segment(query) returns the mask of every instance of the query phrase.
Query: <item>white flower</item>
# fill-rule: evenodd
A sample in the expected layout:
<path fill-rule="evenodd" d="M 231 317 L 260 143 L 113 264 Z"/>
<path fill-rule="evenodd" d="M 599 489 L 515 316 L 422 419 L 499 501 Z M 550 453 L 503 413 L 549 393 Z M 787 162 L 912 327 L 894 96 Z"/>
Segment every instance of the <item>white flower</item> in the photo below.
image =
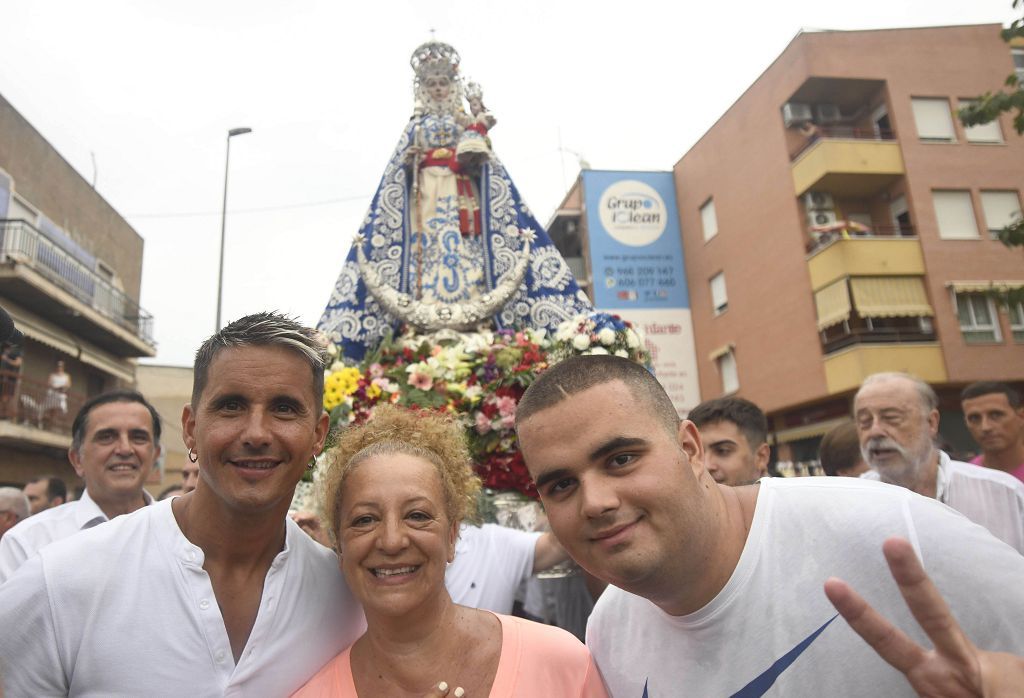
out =
<path fill-rule="evenodd" d="M 578 334 L 573 338 L 572 343 L 574 348 L 578 351 L 583 351 L 587 349 L 590 345 L 590 339 L 588 335 L 582 334 Z"/>
<path fill-rule="evenodd" d="M 336 345 L 332 342 L 327 345 L 326 351 L 331 358 L 338 356 L 338 349 Z"/>
<path fill-rule="evenodd" d="M 623 358 L 628 358 L 628 355 L 629 356 L 627 351 L 623 349 L 619 349 L 614 352 L 615 356 Z"/>
<path fill-rule="evenodd" d="M 334 361 L 329 368 L 329 373 L 332 373 L 340 371 L 345 368 L 345 364 L 340 361 Z"/>
<path fill-rule="evenodd" d="M 616 338 L 616 334 L 614 330 L 606 327 L 601 329 L 597 334 L 598 335 L 598 339 L 602 345 L 607 346 L 614 344 Z"/>
<path fill-rule="evenodd" d="M 634 349 L 639 347 L 640 343 L 639 337 L 633 329 L 627 328 L 626 333 L 626 341 L 627 345 L 630 349 Z"/>
<path fill-rule="evenodd" d="M 608 351 L 602 347 L 593 347 L 587 354 L 594 355 L 607 355 Z"/>

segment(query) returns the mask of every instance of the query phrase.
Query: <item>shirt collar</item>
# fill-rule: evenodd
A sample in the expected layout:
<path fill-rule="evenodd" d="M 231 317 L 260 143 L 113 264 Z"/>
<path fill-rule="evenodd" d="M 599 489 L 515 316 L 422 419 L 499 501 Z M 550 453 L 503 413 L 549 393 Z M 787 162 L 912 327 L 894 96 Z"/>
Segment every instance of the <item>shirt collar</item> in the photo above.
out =
<path fill-rule="evenodd" d="M 76 525 L 80 530 L 92 527 L 110 520 L 91 497 L 87 488 L 83 493 L 78 503 L 74 516 Z M 142 493 L 146 506 L 150 505 L 154 503 L 152 496 L 144 489 Z"/>
<path fill-rule="evenodd" d="M 945 504 L 948 493 L 948 488 L 951 475 L 949 464 L 951 460 L 949 456 L 944 452 L 939 450 L 939 461 L 936 474 L 936 500 Z"/>

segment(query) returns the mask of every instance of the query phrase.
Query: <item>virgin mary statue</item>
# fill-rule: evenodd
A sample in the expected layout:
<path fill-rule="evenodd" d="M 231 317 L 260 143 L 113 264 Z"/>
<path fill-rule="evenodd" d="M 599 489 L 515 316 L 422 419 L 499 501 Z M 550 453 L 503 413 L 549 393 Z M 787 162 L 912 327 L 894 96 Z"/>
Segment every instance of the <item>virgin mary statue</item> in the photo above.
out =
<path fill-rule="evenodd" d="M 459 74 L 460 57 L 453 47 L 433 40 L 418 47 L 411 57 L 416 101 L 414 113 L 395 148 L 318 326 L 341 348 L 346 359 L 358 360 L 387 333 L 405 325 L 436 330 L 452 317 L 462 322 L 448 327 L 467 330 L 467 319 L 499 328 L 553 328 L 566 319 L 592 309 L 563 259 L 523 201 L 503 165 L 491 150 L 488 132 L 496 120 L 484 107 L 481 89 L 472 82 L 465 88 Z M 415 318 L 429 315 L 435 322 L 419 325 Z"/>

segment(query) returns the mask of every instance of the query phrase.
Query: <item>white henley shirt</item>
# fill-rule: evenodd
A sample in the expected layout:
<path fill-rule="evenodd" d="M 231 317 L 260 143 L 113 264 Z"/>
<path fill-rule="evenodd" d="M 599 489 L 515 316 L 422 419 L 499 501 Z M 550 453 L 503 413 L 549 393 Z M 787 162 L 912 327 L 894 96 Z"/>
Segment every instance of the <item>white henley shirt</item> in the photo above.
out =
<path fill-rule="evenodd" d="M 102 523 L 108 522 L 108 518 L 85 489 L 79 500 L 66 503 L 43 511 L 26 519 L 10 529 L 0 540 L 0 585 L 10 577 L 17 569 L 46 545 Z M 147 506 L 155 501 L 144 489 L 142 493 Z"/>
<path fill-rule="evenodd" d="M 236 665 L 213 586 L 203 567 L 204 551 L 184 537 L 173 515 L 169 499 L 45 547 L 0 588 L 0 671 L 9 697 L 34 696 L 234 696 L 279 698 L 291 694 L 337 653 L 352 643 L 365 629 L 362 613 L 344 582 L 334 553 L 313 541 L 288 518 L 285 545 L 266 574 L 258 615 L 244 649 Z"/>

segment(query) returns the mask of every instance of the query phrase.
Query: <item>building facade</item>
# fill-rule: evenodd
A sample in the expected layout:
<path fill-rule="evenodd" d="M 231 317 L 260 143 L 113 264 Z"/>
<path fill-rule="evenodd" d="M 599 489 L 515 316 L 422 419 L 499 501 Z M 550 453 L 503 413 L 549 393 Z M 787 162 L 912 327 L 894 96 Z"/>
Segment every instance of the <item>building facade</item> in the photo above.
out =
<path fill-rule="evenodd" d="M 1024 250 L 1006 248 L 993 234 L 1020 214 L 1024 171 L 1024 139 L 1013 130 L 1009 114 L 988 125 L 964 129 L 955 113 L 974 96 L 999 89 L 1020 60 L 1021 48 L 1008 46 L 999 36 L 1000 25 L 801 33 L 674 167 L 692 310 L 702 397 L 736 393 L 761 405 L 769 415 L 782 461 L 813 460 L 819 436 L 849 416 L 850 398 L 865 375 L 884 370 L 910 371 L 936 386 L 941 399 L 941 432 L 957 451 L 972 448 L 959 413 L 958 389 L 975 380 L 1024 380 L 1024 307 L 1000 307 L 986 291 L 1024 286 Z"/>
<path fill-rule="evenodd" d="M 105 390 L 135 385 L 136 358 L 155 356 L 152 317 L 138 305 L 142 270 L 143 239 L 9 102 L 0 95 L 0 303 L 26 337 L 19 350 L 5 353 L 0 431 L 0 484 L 21 485 L 35 475 L 52 474 L 63 478 L 72 487 L 80 483 L 67 460 L 66 452 L 71 442 L 70 425 L 76 411 L 86 399 Z"/>

